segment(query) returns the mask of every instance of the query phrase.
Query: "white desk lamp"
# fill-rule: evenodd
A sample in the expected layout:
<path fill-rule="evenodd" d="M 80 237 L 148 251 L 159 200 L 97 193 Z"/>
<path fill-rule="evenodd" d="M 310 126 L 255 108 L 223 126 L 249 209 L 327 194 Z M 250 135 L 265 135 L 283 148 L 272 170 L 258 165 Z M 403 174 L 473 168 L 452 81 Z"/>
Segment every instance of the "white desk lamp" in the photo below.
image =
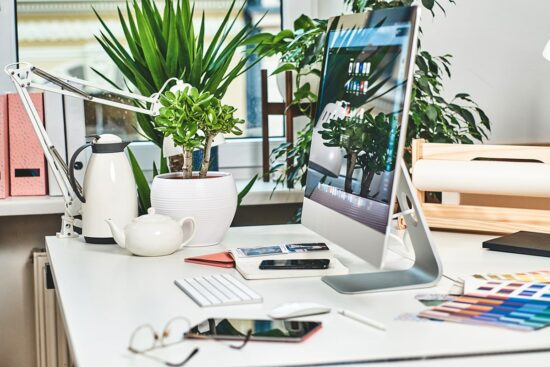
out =
<path fill-rule="evenodd" d="M 78 98 L 92 102 L 115 107 L 126 110 L 153 116 L 158 115 L 160 96 L 170 81 L 178 79 L 174 78 L 168 79 L 159 92 L 148 97 L 111 87 L 99 86 L 87 81 L 66 76 L 60 77 L 52 75 L 26 62 L 7 64 L 4 70 L 10 77 L 15 86 L 17 92 L 30 119 L 48 163 L 61 190 L 65 203 L 65 209 L 62 218 L 62 227 L 57 236 L 61 238 L 78 236 L 74 231 L 74 226 L 80 227 L 81 221 L 74 218 L 81 213 L 82 202 L 78 198 L 70 183 L 67 165 L 49 138 L 39 114 L 31 100 L 28 89 L 32 88 Z M 130 100 L 130 103 L 121 103 L 93 96 L 74 85 L 89 87 L 123 97 Z M 37 76 L 55 85 L 55 86 L 39 84 L 33 81 L 33 76 Z M 137 105 L 129 104 L 135 100 Z"/>
<path fill-rule="evenodd" d="M 543 51 L 543 57 L 550 61 L 550 40 L 549 40 L 546 45 Z"/>

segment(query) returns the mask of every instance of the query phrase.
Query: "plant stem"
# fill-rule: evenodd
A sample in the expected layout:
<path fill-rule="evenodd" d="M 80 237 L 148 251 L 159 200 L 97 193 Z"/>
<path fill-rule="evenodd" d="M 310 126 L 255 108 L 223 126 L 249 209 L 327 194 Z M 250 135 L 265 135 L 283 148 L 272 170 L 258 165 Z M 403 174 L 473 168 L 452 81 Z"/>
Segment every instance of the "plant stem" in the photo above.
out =
<path fill-rule="evenodd" d="M 347 166 L 345 182 L 345 186 L 344 188 L 346 193 L 352 193 L 352 185 L 353 175 L 355 168 L 357 160 L 357 154 L 356 152 L 348 151 L 347 158 Z"/>
<path fill-rule="evenodd" d="M 210 134 L 207 134 L 204 149 L 203 159 L 201 165 L 200 171 L 199 174 L 199 178 L 206 178 L 210 164 L 211 153 L 211 149 L 214 138 L 214 136 Z"/>
<path fill-rule="evenodd" d="M 362 178 L 360 196 L 366 198 L 368 195 L 370 191 L 370 186 L 372 182 L 375 175 L 375 173 L 371 171 L 364 171 L 363 174 Z"/>
<path fill-rule="evenodd" d="M 184 155 L 182 154 L 178 155 L 172 156 L 168 158 L 169 162 L 169 166 L 170 172 L 180 172 L 184 164 Z"/>
<path fill-rule="evenodd" d="M 183 175 L 183 179 L 190 179 L 192 178 L 193 168 L 193 152 L 194 151 L 185 149 L 184 154 L 184 162 L 182 171 Z"/>

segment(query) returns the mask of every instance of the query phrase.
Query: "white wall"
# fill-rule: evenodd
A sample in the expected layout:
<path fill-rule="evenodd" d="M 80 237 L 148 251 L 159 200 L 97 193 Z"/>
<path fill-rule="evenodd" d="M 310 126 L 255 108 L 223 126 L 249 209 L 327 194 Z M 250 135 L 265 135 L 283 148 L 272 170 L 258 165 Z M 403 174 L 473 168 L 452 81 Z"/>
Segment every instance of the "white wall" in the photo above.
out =
<path fill-rule="evenodd" d="M 444 83 L 447 95 L 453 95 L 459 92 L 468 92 L 488 114 L 493 123 L 491 142 L 508 143 L 550 142 L 550 62 L 542 58 L 542 51 L 550 36 L 550 0 L 513 1 L 509 0 L 459 0 L 456 5 L 446 5 L 447 16 L 438 12 L 434 20 L 425 12 L 422 24 L 424 35 L 422 39 L 424 49 L 435 55 L 450 53 L 454 56 L 452 71 L 453 77 Z"/>
<path fill-rule="evenodd" d="M 313 18 L 324 19 L 344 13 L 345 8 L 343 4 L 343 0 L 282 0 L 283 9 L 283 28 L 288 29 L 293 29 L 294 20 L 298 18 L 300 15 L 305 14 Z"/>
<path fill-rule="evenodd" d="M 4 67 L 7 63 L 16 62 L 15 33 L 15 1 L 11 0 L 0 0 L 0 78 L 0 92 L 12 91 L 14 88 L 8 76 L 3 71 Z"/>

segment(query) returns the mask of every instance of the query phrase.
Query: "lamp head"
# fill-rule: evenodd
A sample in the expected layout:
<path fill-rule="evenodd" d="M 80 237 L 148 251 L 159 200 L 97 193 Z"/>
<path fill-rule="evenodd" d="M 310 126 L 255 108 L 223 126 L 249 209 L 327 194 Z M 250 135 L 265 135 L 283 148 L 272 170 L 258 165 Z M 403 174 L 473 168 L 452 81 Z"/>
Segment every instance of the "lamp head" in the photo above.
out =
<path fill-rule="evenodd" d="M 549 40 L 545 47 L 543 51 L 543 57 L 549 61 L 550 61 L 550 40 Z"/>

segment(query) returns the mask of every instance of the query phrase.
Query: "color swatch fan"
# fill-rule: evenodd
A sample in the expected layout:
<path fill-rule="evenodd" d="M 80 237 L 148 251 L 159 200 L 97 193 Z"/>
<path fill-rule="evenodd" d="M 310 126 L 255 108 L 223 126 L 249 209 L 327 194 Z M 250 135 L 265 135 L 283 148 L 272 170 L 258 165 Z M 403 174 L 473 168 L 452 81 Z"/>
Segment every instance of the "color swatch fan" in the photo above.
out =
<path fill-rule="evenodd" d="M 421 312 L 418 316 L 429 319 L 494 326 L 525 331 L 536 330 L 550 325 L 550 284 L 544 283 L 532 283 L 513 281 L 491 281 L 480 284 L 475 290 L 470 290 L 463 296 L 458 297 L 452 301 L 440 305 Z"/>

